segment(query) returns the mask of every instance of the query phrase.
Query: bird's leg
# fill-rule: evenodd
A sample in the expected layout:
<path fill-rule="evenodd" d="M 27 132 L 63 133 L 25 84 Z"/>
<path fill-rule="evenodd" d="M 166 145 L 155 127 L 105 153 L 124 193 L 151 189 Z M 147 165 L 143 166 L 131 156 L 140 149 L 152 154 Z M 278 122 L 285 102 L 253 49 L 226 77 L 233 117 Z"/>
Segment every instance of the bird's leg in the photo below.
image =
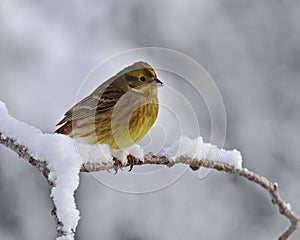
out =
<path fill-rule="evenodd" d="M 114 157 L 113 158 L 114 166 L 115 174 L 117 174 L 118 170 L 121 169 L 122 171 L 122 163 L 118 158 Z"/>
<path fill-rule="evenodd" d="M 142 163 L 143 162 L 139 159 L 138 159 L 132 155 L 130 153 L 127 157 L 128 164 L 130 167 L 129 172 L 132 170 L 134 165 L 141 165 Z"/>

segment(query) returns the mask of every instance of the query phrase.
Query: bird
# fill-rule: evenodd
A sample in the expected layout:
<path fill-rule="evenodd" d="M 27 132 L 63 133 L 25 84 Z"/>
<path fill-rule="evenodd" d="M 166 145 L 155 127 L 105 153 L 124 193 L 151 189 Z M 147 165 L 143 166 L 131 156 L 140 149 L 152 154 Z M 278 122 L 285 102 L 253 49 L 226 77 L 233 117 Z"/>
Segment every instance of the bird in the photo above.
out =
<path fill-rule="evenodd" d="M 109 144 L 111 148 L 116 150 L 129 147 L 142 139 L 147 133 L 153 125 L 157 118 L 159 109 L 158 94 L 158 87 L 165 85 L 158 79 L 155 71 L 149 64 L 143 61 L 139 61 L 125 68 L 104 82 L 89 95 L 70 108 L 65 114 L 63 118 L 56 126 L 59 126 L 55 133 L 67 135 L 73 138 L 81 138 L 89 144 Z"/>

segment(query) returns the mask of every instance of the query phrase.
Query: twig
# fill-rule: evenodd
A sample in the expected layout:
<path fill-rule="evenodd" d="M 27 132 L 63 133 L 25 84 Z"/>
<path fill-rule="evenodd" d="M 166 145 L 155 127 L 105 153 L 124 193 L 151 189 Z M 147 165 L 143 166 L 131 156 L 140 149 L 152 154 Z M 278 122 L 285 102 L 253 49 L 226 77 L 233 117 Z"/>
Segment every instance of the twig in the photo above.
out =
<path fill-rule="evenodd" d="M 256 183 L 268 191 L 272 198 L 272 203 L 277 205 L 280 213 L 290 221 L 290 225 L 286 231 L 279 237 L 279 240 L 286 240 L 297 228 L 299 218 L 288 206 L 279 195 L 278 189 L 278 185 L 244 168 L 240 169 L 224 163 L 206 160 L 197 160 L 182 156 L 178 157 L 174 160 L 170 160 L 163 156 L 156 155 L 149 153 L 144 156 L 144 162 L 136 161 L 130 163 L 134 165 L 164 165 L 171 167 L 177 164 L 185 164 L 190 166 L 193 170 L 197 170 L 201 167 L 203 167 L 220 171 L 231 173 L 245 178 L 252 182 Z M 10 137 L 2 138 L 2 134 L 0 131 L 0 144 L 2 144 L 18 154 L 22 158 L 26 160 L 40 171 L 47 179 L 51 187 L 53 187 L 53 183 L 48 180 L 49 171 L 45 162 L 42 162 L 37 159 L 35 159 L 29 154 L 28 149 L 24 146 L 18 144 Z M 85 163 L 82 165 L 81 172 L 95 172 L 105 170 L 110 170 L 115 168 L 113 161 L 108 163 Z M 61 231 L 63 224 L 58 220 L 55 209 L 54 207 L 52 214 L 55 218 L 57 226 L 57 232 L 58 236 L 63 236 L 66 234 Z M 121 167 L 126 167 L 131 165 L 127 163 L 120 166 Z M 132 156 L 130 156 L 131 160 Z"/>
<path fill-rule="evenodd" d="M 0 144 L 1 144 L 7 147 L 13 151 L 18 154 L 18 156 L 26 160 L 33 166 L 37 168 L 37 170 L 41 172 L 46 178 L 48 181 L 49 170 L 47 167 L 46 162 L 35 159 L 29 154 L 28 149 L 24 146 L 17 144 L 14 139 L 7 137 L 3 138 L 2 135 L 1 131 L 0 134 Z"/>

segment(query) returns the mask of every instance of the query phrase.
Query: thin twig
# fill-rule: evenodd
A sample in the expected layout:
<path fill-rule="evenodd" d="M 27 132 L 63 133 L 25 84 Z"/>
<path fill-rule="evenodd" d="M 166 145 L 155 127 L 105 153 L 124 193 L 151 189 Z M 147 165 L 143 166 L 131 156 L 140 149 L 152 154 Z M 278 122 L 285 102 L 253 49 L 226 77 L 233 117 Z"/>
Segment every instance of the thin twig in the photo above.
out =
<path fill-rule="evenodd" d="M 206 160 L 197 160 L 187 157 L 180 156 L 174 160 L 170 160 L 163 156 L 156 155 L 149 153 L 144 156 L 144 162 L 138 161 L 134 161 L 130 163 L 124 164 L 118 167 L 126 167 L 130 165 L 164 165 L 171 167 L 177 164 L 185 164 L 190 166 L 193 170 L 197 170 L 201 167 L 203 167 L 220 171 L 231 173 L 245 178 L 252 182 L 256 183 L 268 191 L 272 198 L 272 203 L 277 205 L 280 213 L 290 221 L 290 225 L 286 231 L 279 237 L 279 240 L 286 240 L 297 228 L 299 218 L 288 206 L 279 195 L 278 189 L 278 185 L 244 168 L 240 169 L 224 163 Z M 22 158 L 26 160 L 35 167 L 48 179 L 49 172 L 46 163 L 33 158 L 29 153 L 26 147 L 18 144 L 11 138 L 7 137 L 3 139 L 0 131 L 0 144 L 2 144 L 18 154 Z M 85 163 L 82 165 L 81 172 L 94 172 L 106 170 L 111 170 L 115 168 L 114 162 L 103 163 Z M 58 220 L 55 208 L 52 212 L 55 218 L 57 226 L 57 232 L 58 236 L 64 236 L 64 232 L 61 231 L 63 224 Z M 53 188 L 53 183 L 49 185 Z M 132 156 L 130 156 L 131 160 Z"/>
<path fill-rule="evenodd" d="M 13 151 L 18 154 L 18 156 L 28 161 L 32 166 L 36 167 L 38 171 L 40 171 L 48 180 L 49 170 L 46 163 L 46 162 L 35 159 L 30 155 L 28 149 L 24 146 L 18 144 L 14 139 L 7 137 L 2 137 L 2 133 L 0 131 L 0 144 L 1 144 L 7 147 Z"/>

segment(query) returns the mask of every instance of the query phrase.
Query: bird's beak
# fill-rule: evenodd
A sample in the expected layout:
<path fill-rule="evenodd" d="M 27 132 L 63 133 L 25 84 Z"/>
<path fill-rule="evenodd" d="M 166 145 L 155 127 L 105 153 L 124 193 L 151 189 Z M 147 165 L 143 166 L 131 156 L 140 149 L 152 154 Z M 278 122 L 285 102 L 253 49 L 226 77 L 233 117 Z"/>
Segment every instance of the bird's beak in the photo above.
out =
<path fill-rule="evenodd" d="M 151 82 L 152 85 L 160 87 L 164 86 L 163 82 L 162 82 L 158 79 L 157 78 L 155 79 Z"/>

